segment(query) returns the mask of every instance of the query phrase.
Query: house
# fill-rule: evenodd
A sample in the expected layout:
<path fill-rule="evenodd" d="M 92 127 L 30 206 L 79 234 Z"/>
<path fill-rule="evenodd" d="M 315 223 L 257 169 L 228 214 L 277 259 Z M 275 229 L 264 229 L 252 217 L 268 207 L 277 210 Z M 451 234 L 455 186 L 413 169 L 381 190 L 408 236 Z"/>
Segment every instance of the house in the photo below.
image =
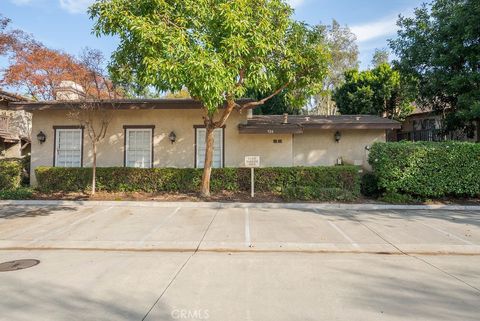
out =
<path fill-rule="evenodd" d="M 335 165 L 341 162 L 367 167 L 367 157 L 369 146 L 375 142 L 386 140 L 386 130 L 400 128 L 399 122 L 374 116 L 253 116 L 251 112 L 233 111 L 225 126 L 215 131 L 214 167 L 244 167 L 245 156 L 260 156 L 262 167 L 273 167 Z M 205 129 L 203 125 L 201 103 L 191 99 L 124 99 L 112 101 L 103 101 L 104 108 L 111 108 L 114 103 L 113 114 L 105 138 L 97 147 L 97 166 L 102 167 L 126 166 L 131 167 L 169 167 L 184 168 L 203 167 L 205 151 Z M 33 114 L 32 129 L 33 138 L 31 156 L 32 184 L 35 184 L 34 170 L 39 166 L 53 166 L 76 167 L 92 165 L 92 149 L 85 129 L 68 115 L 70 110 L 79 107 L 80 101 L 45 101 L 41 102 L 13 102 L 9 104 L 10 109 L 27 111 Z"/>
<path fill-rule="evenodd" d="M 444 116 L 440 113 L 435 111 L 416 108 L 413 113 L 406 117 L 402 124 L 401 129 L 394 132 L 389 138 L 394 141 L 408 140 L 411 141 L 439 141 L 452 140 L 478 142 L 480 141 L 480 123 L 479 121 L 471 123 L 466 130 L 460 130 L 447 133 L 443 130 L 444 124 Z"/>
<path fill-rule="evenodd" d="M 5 158 L 19 158 L 29 154 L 30 152 L 30 134 L 31 118 L 29 114 L 24 111 L 13 111 L 8 109 L 8 104 L 12 102 L 24 102 L 29 101 L 25 98 L 2 90 L 0 90 L 0 159 Z"/>

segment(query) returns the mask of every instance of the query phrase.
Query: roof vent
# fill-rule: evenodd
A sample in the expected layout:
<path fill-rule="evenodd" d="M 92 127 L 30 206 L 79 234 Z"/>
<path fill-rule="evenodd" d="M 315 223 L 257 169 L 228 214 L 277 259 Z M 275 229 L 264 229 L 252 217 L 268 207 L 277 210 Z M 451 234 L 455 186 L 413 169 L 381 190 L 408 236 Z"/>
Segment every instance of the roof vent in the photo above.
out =
<path fill-rule="evenodd" d="M 361 117 L 360 116 L 356 116 L 355 119 L 358 121 L 360 121 Z"/>
<path fill-rule="evenodd" d="M 310 117 L 305 117 L 305 121 L 308 122 L 310 121 Z"/>
<path fill-rule="evenodd" d="M 283 116 L 283 124 L 288 124 L 288 113 L 284 113 Z"/>

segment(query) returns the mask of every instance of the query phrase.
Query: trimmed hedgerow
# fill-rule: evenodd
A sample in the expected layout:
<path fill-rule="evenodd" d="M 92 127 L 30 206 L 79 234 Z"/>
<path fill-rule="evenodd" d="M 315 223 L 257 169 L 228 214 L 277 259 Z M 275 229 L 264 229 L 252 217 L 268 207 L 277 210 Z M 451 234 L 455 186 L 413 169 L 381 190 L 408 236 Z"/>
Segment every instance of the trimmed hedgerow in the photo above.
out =
<path fill-rule="evenodd" d="M 336 166 L 334 167 L 303 167 L 281 168 L 260 168 L 255 170 L 255 191 L 260 192 L 272 192 L 289 199 L 321 200 L 352 199 L 360 195 L 360 187 L 359 168 L 354 166 Z M 192 193 L 198 191 L 201 183 L 202 169 L 187 169 L 159 168 L 147 169 L 116 167 L 114 168 L 97 168 L 97 187 L 98 191 L 117 192 L 175 192 Z M 91 168 L 38 167 L 35 171 L 39 190 L 43 192 L 53 192 L 62 191 L 67 192 L 88 190 L 92 173 Z M 212 170 L 211 185 L 212 192 L 229 191 L 250 191 L 250 170 L 245 168 L 223 168 Z"/>
<path fill-rule="evenodd" d="M 19 159 L 7 159 L 3 160 L 0 160 L 0 191 L 3 191 L 15 189 L 19 187 L 21 182 L 22 176 L 22 161 Z"/>
<path fill-rule="evenodd" d="M 396 143 L 377 143 L 372 146 L 369 157 L 369 161 L 378 179 L 378 186 L 388 194 L 397 193 L 421 197 L 473 197 L 480 196 L 480 144 L 461 142 L 400 142 Z"/>

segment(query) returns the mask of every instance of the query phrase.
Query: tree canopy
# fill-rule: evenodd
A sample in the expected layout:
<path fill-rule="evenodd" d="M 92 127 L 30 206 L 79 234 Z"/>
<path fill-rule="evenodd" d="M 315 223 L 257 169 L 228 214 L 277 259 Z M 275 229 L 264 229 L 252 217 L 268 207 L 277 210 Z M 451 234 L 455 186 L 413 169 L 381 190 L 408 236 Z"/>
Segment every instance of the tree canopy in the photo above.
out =
<path fill-rule="evenodd" d="M 313 105 L 310 111 L 315 114 L 330 115 L 335 115 L 337 107 L 332 99 L 332 92 L 344 82 L 344 75 L 346 71 L 358 68 L 359 64 L 358 58 L 359 52 L 356 41 L 356 37 L 347 26 L 342 26 L 334 19 L 331 24 L 325 27 L 325 35 L 331 56 L 327 77 L 324 78 L 322 90 L 314 95 L 312 101 Z"/>
<path fill-rule="evenodd" d="M 113 54 L 110 70 L 115 81 L 138 84 L 142 87 L 154 86 L 157 91 L 179 92 L 183 87 L 187 89 L 192 98 L 201 101 L 204 108 L 204 122 L 206 129 L 206 153 L 204 173 L 202 180 L 202 194 L 209 195 L 209 182 L 213 149 L 213 130 L 223 126 L 233 110 L 238 107 L 243 110 L 257 107 L 284 91 L 291 106 L 302 106 L 310 96 L 318 92 L 326 75 L 330 57 L 322 26 L 311 26 L 293 19 L 293 9 L 283 0 L 105 0 L 95 2 L 89 9 L 90 16 L 95 20 L 94 29 L 97 35 L 117 35 L 121 42 Z M 264 94 L 263 98 L 240 106 L 235 100 L 245 96 L 249 89 Z"/>
<path fill-rule="evenodd" d="M 395 119 L 401 120 L 413 110 L 411 103 L 413 100 L 413 96 L 405 88 L 402 84 L 402 78 L 400 74 L 397 70 L 392 69 L 388 63 L 383 63 L 373 69 L 364 71 L 350 70 L 345 73 L 345 83 L 334 92 L 334 99 L 341 114 L 367 114 L 383 116 Z"/>
<path fill-rule="evenodd" d="M 418 87 L 419 93 L 416 101 L 421 106 L 442 111 L 449 115 L 451 129 L 461 126 L 462 122 L 480 118 L 480 2 L 476 0 L 435 0 L 429 5 L 424 5 L 416 9 L 413 17 L 400 17 L 398 24 L 400 28 L 396 39 L 390 41 L 390 46 L 398 58 L 394 63 L 403 74 L 409 75 L 413 85 Z"/>

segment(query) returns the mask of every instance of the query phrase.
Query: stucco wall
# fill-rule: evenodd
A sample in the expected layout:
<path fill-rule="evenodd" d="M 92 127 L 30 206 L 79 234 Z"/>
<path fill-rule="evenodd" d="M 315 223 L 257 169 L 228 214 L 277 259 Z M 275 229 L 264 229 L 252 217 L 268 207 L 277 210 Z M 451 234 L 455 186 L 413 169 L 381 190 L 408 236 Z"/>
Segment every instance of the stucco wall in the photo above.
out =
<path fill-rule="evenodd" d="M 124 162 L 124 125 L 155 125 L 154 134 L 154 167 L 176 167 L 183 168 L 194 167 L 194 157 L 195 132 L 193 126 L 203 124 L 201 111 L 193 108 L 188 110 L 117 110 L 108 128 L 106 138 L 98 145 L 97 162 L 98 167 L 123 166 Z M 225 167 L 236 167 L 243 166 L 245 156 L 257 155 L 261 157 L 261 164 L 267 166 L 292 166 L 292 135 L 239 135 L 238 130 L 238 124 L 246 121 L 247 113 L 234 112 L 228 120 L 225 129 Z M 53 126 L 62 126 L 79 125 L 76 121 L 68 118 L 66 110 L 56 110 L 42 111 L 33 112 L 32 143 L 32 183 L 35 184 L 34 169 L 39 166 L 53 166 L 54 132 Z M 92 163 L 92 155 L 90 143 L 85 131 L 84 141 L 83 165 L 89 167 Z M 41 145 L 35 137 L 42 130 L 47 136 L 47 141 Z M 172 145 L 167 136 L 171 131 L 175 132 L 178 141 Z M 282 144 L 274 144 L 273 139 L 282 139 Z"/>
<path fill-rule="evenodd" d="M 338 158 L 342 157 L 344 163 L 359 165 L 368 169 L 368 152 L 365 147 L 370 146 L 376 141 L 385 142 L 385 130 L 340 130 L 341 138 L 339 142 L 335 142 L 334 137 L 336 130 L 307 130 L 302 134 L 294 135 L 293 147 L 294 155 L 294 166 L 330 166 L 336 164 Z"/>

